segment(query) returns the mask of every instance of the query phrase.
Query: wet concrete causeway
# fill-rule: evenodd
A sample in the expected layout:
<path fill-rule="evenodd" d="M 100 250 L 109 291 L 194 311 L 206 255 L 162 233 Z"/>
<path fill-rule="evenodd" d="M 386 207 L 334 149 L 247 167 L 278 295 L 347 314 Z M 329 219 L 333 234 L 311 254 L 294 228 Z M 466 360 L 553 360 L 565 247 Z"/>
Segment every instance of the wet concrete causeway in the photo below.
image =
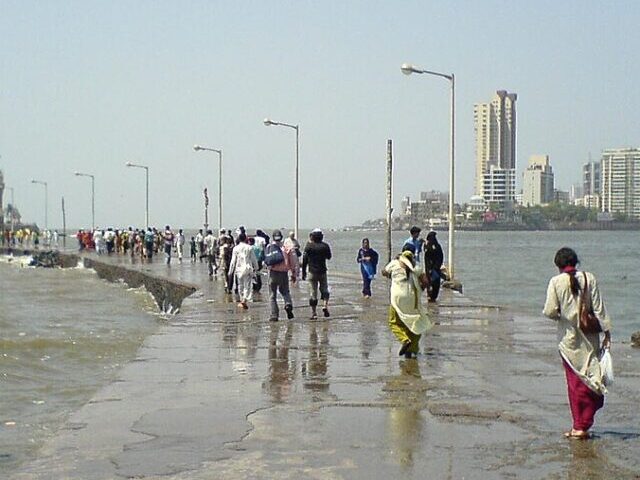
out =
<path fill-rule="evenodd" d="M 23 467 L 12 479 L 108 479 L 123 478 L 174 479 L 317 479 L 432 478 L 437 479 L 640 478 L 640 391 L 639 352 L 624 344 L 614 344 L 617 381 L 597 422 L 593 441 L 567 441 L 561 435 L 570 424 L 563 373 L 557 354 L 554 325 L 542 318 L 527 318 L 476 303 L 445 289 L 438 306 L 429 306 L 437 326 L 422 339 L 420 358 L 408 361 L 397 356 L 398 345 L 386 326 L 387 284 L 382 278 L 375 282 L 374 300 L 361 300 L 357 275 L 331 275 L 332 318 L 309 321 L 306 284 L 293 287 L 296 319 L 268 322 L 268 299 L 264 289 L 248 311 L 238 310 L 234 300 L 224 295 L 221 281 L 208 281 L 204 264 L 130 264 L 130 260 L 116 257 L 97 261 L 200 288 L 183 301 L 180 315 L 164 317 L 157 333 L 147 338 L 135 360 L 124 367 L 116 381 L 99 391 L 92 400 L 69 418 L 67 427 L 44 446 L 38 459 Z"/>

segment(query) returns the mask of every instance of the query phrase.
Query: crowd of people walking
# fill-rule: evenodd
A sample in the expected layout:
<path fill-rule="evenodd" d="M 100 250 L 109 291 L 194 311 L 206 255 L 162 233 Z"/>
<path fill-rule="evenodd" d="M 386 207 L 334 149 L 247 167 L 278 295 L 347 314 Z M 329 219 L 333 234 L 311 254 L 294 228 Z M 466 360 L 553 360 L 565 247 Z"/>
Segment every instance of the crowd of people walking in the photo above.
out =
<path fill-rule="evenodd" d="M 290 286 L 303 281 L 308 282 L 310 318 L 317 319 L 319 304 L 324 318 L 330 317 L 330 293 L 327 264 L 332 258 L 332 252 L 320 229 L 312 230 L 303 249 L 292 231 L 285 239 L 281 230 L 273 230 L 271 237 L 259 229 L 251 236 L 242 225 L 235 230 L 221 229 L 216 236 L 211 229 L 201 229 L 188 240 L 182 228 L 175 233 L 168 224 L 164 229 L 146 228 L 79 230 L 76 235 L 79 251 L 94 250 L 99 255 L 127 255 L 150 262 L 160 253 L 168 266 L 174 256 L 182 263 L 188 246 L 190 264 L 206 264 L 210 279 L 222 277 L 226 294 L 237 294 L 238 308 L 246 310 L 252 302 L 254 293 L 262 289 L 262 271 L 267 271 L 270 312 L 269 321 L 278 321 L 280 312 L 278 298 L 282 298 L 284 312 L 289 320 L 295 318 Z M 558 346 L 566 377 L 569 403 L 574 423 L 564 436 L 579 439 L 589 438 L 596 412 L 603 407 L 608 379 L 606 369 L 600 363 L 604 352 L 611 348 L 611 323 L 594 274 L 577 270 L 578 256 L 572 249 L 565 247 L 557 251 L 554 262 L 560 272 L 549 281 L 543 314 L 557 322 L 560 341 Z M 422 230 L 415 225 L 409 230 L 410 236 L 403 243 L 400 253 L 381 270 L 382 275 L 390 279 L 389 329 L 400 343 L 398 355 L 410 358 L 418 355 L 421 336 L 432 327 L 429 309 L 423 305 L 423 291 L 431 304 L 437 301 L 442 281 L 448 279 L 443 264 L 444 256 L 435 231 L 429 232 L 424 240 L 420 235 Z M 363 238 L 355 260 L 362 278 L 362 295 L 365 300 L 373 296 L 372 284 L 378 271 L 379 255 L 368 239 Z M 23 228 L 2 237 L 5 245 L 25 248 L 54 247 L 58 245 L 58 232 L 32 230 Z"/>

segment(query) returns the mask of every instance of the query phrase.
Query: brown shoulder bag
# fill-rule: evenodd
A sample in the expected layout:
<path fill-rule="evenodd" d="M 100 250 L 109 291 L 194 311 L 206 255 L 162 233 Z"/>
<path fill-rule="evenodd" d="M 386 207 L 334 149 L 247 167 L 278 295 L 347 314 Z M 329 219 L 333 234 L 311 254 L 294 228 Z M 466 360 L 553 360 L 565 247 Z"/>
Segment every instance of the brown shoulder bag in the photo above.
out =
<path fill-rule="evenodd" d="M 580 295 L 579 321 L 581 330 L 586 334 L 593 334 L 603 332 L 600 323 L 593 310 L 587 277 L 584 271 L 583 273 L 582 271 L 585 285 Z"/>

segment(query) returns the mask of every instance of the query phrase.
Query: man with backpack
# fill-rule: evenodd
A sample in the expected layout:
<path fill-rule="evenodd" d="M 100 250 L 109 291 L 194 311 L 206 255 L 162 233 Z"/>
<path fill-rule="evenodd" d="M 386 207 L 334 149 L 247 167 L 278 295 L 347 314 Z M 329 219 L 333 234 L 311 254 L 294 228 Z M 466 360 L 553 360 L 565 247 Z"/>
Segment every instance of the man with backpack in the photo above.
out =
<path fill-rule="evenodd" d="M 268 266 L 269 272 L 270 308 L 271 308 L 270 321 L 278 321 L 279 311 L 277 300 L 277 292 L 279 291 L 283 298 L 285 303 L 285 311 L 289 320 L 294 318 L 292 301 L 289 288 L 288 272 L 290 271 L 295 275 L 292 255 L 296 255 L 294 251 L 286 249 L 282 243 L 283 236 L 280 230 L 274 230 L 272 236 L 272 242 L 268 244 L 265 250 L 265 254 L 264 263 Z"/>

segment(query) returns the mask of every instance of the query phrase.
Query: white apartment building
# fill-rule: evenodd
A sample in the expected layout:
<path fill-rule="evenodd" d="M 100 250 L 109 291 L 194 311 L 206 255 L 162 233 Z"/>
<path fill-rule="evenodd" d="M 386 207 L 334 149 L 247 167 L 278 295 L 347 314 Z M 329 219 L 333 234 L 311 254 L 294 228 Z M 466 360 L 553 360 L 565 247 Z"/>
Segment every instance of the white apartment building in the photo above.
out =
<path fill-rule="evenodd" d="M 640 148 L 626 148 L 622 149 L 608 149 L 603 151 L 601 163 L 601 211 L 613 214 L 622 214 L 634 219 L 640 220 Z"/>
<path fill-rule="evenodd" d="M 484 197 L 486 201 L 490 201 L 485 195 L 485 175 L 489 174 L 492 167 L 503 170 L 515 170 L 516 166 L 516 106 L 517 94 L 508 92 L 504 90 L 498 90 L 490 103 L 480 103 L 474 105 L 474 122 L 476 158 L 476 180 L 475 193 Z M 511 196 L 508 201 L 514 201 Z"/>
<path fill-rule="evenodd" d="M 553 201 L 554 197 L 554 175 L 550 164 L 548 155 L 534 155 L 530 157 L 528 165 L 523 175 L 523 183 L 522 204 L 526 207 L 530 206 L 547 204 Z"/>
<path fill-rule="evenodd" d="M 508 202 L 513 202 L 515 195 L 515 183 L 516 173 L 515 169 L 504 169 L 492 165 L 489 169 L 483 176 L 483 180 L 482 197 L 485 202 L 499 203 L 503 205 Z"/>

